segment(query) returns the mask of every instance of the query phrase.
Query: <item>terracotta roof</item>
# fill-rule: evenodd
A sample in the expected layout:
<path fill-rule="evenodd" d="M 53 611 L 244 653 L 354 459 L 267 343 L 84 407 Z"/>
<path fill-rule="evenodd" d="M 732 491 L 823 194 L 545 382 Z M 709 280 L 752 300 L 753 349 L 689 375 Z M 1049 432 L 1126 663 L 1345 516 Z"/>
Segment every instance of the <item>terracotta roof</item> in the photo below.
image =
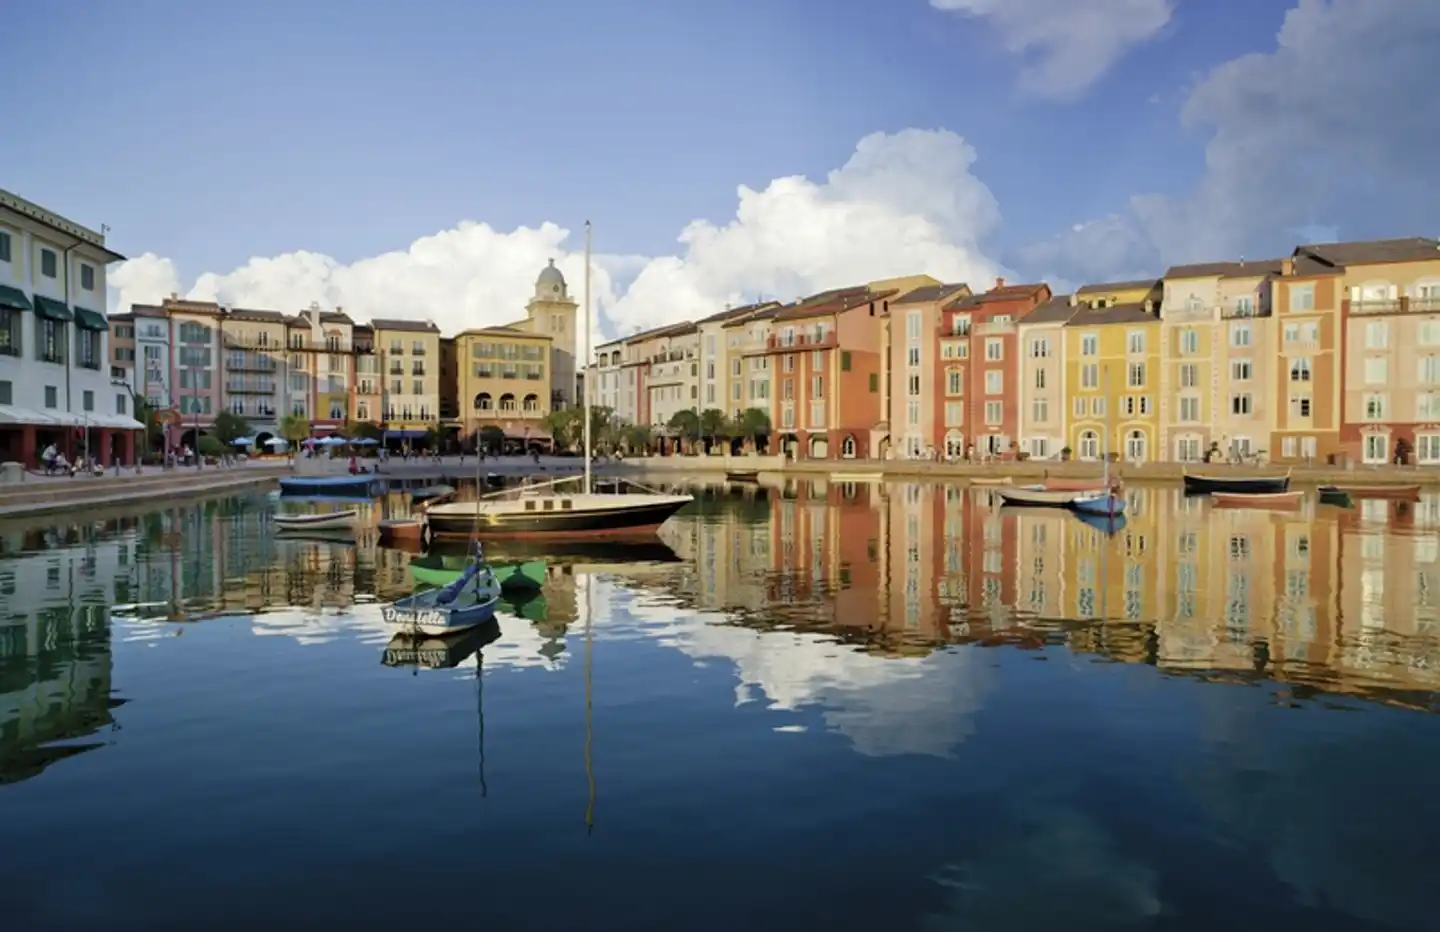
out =
<path fill-rule="evenodd" d="M 134 320 L 135 315 L 132 313 L 117 313 L 107 315 L 107 319 L 111 321 L 129 322 Z"/>
<path fill-rule="evenodd" d="M 1117 304 L 1102 308 L 1090 308 L 1082 303 L 1076 310 L 1078 312 L 1064 325 L 1068 327 L 1084 327 L 1131 323 L 1146 323 L 1159 321 L 1159 317 L 1151 311 L 1147 311 L 1142 303 Z"/>
<path fill-rule="evenodd" d="M 425 332 L 438 333 L 439 329 L 432 321 L 426 321 L 391 319 L 372 319 L 371 324 L 375 330 L 413 332 Z"/>
<path fill-rule="evenodd" d="M 748 316 L 731 320 L 723 324 L 724 328 L 738 327 L 743 326 L 753 321 L 773 319 L 784 306 L 775 301 Z"/>
<path fill-rule="evenodd" d="M 1293 271 L 1289 277 L 1299 278 L 1333 276 L 1342 275 L 1344 268 L 1308 255 L 1300 255 L 1293 258 Z"/>
<path fill-rule="evenodd" d="M 855 289 L 851 288 L 827 292 L 779 309 L 774 317 L 778 321 L 789 321 L 831 315 L 887 299 L 898 292 L 893 289 L 873 292 L 866 288 Z"/>
<path fill-rule="evenodd" d="M 697 323 L 701 324 L 728 321 L 741 317 L 746 317 L 762 309 L 774 305 L 778 302 L 755 302 L 755 303 L 727 309 L 699 320 Z"/>
<path fill-rule="evenodd" d="M 1071 306 L 1071 295 L 1056 295 L 1038 306 L 1018 321 L 1019 325 L 1036 324 L 1063 324 L 1069 320 L 1082 309 L 1077 306 Z"/>
<path fill-rule="evenodd" d="M 322 312 L 319 319 L 321 323 L 331 323 L 354 324 L 353 319 L 340 310 L 328 312 Z"/>
<path fill-rule="evenodd" d="M 356 323 L 353 328 L 355 333 L 358 334 L 362 332 L 373 333 L 373 327 L 367 323 Z"/>
<path fill-rule="evenodd" d="M 1224 261 L 1179 265 L 1168 268 L 1164 276 L 1165 279 L 1245 277 L 1260 276 L 1279 272 L 1281 259 L 1272 260 Z"/>
<path fill-rule="evenodd" d="M 920 287 L 911 291 L 896 299 L 893 303 L 898 304 L 918 303 L 943 300 L 950 297 L 959 291 L 968 289 L 968 285 L 963 283 L 944 284 Z"/>
<path fill-rule="evenodd" d="M 641 342 L 661 336 L 676 328 L 677 324 L 669 324 L 638 332 L 622 340 L 626 345 Z"/>
<path fill-rule="evenodd" d="M 1007 285 L 994 288 L 975 296 L 982 303 L 986 302 L 1018 300 L 1030 297 L 1042 290 L 1048 290 L 1049 286 L 1045 283 L 1024 283 L 1026 284 Z"/>
<path fill-rule="evenodd" d="M 163 307 L 151 305 L 131 304 L 131 312 L 137 316 L 150 317 L 166 317 L 166 312 Z"/>
<path fill-rule="evenodd" d="M 1440 240 L 1420 237 L 1339 243 L 1311 244 L 1297 247 L 1294 257 L 1309 256 L 1333 266 L 1361 265 L 1440 260 Z"/>
<path fill-rule="evenodd" d="M 487 327 L 466 329 L 455 335 L 455 338 L 441 337 L 442 343 L 461 337 L 488 335 L 505 338 L 511 338 L 553 341 L 553 337 L 548 334 L 519 329 L 509 326 L 491 326 Z"/>
<path fill-rule="evenodd" d="M 1076 290 L 1076 295 L 1099 294 L 1105 294 L 1124 291 L 1153 288 L 1158 281 L 1155 279 L 1090 284 L 1083 286 Z"/>
<path fill-rule="evenodd" d="M 226 318 L 239 321 L 277 323 L 286 323 L 289 319 L 286 315 L 278 311 L 258 310 L 238 308 L 232 308 L 226 313 Z"/>

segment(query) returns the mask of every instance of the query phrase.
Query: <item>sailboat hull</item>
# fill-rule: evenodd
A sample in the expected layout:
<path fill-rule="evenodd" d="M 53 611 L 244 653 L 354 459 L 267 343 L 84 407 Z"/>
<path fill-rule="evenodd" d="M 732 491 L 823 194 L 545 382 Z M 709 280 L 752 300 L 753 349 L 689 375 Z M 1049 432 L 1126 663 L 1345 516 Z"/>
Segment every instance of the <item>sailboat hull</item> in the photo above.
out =
<path fill-rule="evenodd" d="M 618 537 L 652 534 L 672 516 L 692 500 L 690 496 L 633 496 L 577 495 L 572 497 L 560 496 L 538 496 L 500 503 L 460 503 L 432 508 L 427 517 L 431 532 L 441 538 L 467 538 L 473 534 L 483 539 L 523 538 Z M 606 503 L 605 498 L 631 500 Z"/>

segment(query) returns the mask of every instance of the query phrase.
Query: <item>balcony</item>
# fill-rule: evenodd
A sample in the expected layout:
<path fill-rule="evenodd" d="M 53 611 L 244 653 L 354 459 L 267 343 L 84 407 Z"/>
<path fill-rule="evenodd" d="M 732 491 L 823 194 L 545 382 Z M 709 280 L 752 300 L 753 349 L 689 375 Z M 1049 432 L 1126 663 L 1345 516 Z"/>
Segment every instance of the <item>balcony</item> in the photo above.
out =
<path fill-rule="evenodd" d="M 227 369 L 231 371 L 258 372 L 274 372 L 278 366 L 273 358 L 262 356 L 258 357 L 248 357 L 238 361 L 232 360 L 228 362 Z"/>
<path fill-rule="evenodd" d="M 790 341 L 786 341 L 781 334 L 773 334 L 767 337 L 765 345 L 766 351 L 793 352 L 830 348 L 838 345 L 838 337 L 836 332 L 832 330 L 820 335 L 812 333 L 797 334 Z"/>
<path fill-rule="evenodd" d="M 285 352 L 285 347 L 283 341 L 272 339 L 267 336 L 245 335 L 230 335 L 226 334 L 223 341 L 225 348 L 241 350 L 257 350 L 273 352 Z"/>
<path fill-rule="evenodd" d="M 1257 308 L 1252 306 L 1236 307 L 1222 305 L 1220 311 L 1221 320 L 1251 319 L 1266 316 Z"/>
<path fill-rule="evenodd" d="M 977 336 L 989 336 L 1011 334 L 1016 333 L 1016 325 L 1015 321 L 995 322 L 976 323 L 973 330 Z"/>
<path fill-rule="evenodd" d="M 1349 314 L 1356 316 L 1404 314 L 1409 313 L 1440 313 L 1440 296 L 1405 296 L 1394 299 L 1378 299 L 1357 301 L 1349 300 L 1343 302 Z"/>
<path fill-rule="evenodd" d="M 269 395 L 274 393 L 276 389 L 276 382 L 267 380 L 245 380 L 241 381 L 230 381 L 225 384 L 225 391 L 230 394 L 260 394 Z"/>

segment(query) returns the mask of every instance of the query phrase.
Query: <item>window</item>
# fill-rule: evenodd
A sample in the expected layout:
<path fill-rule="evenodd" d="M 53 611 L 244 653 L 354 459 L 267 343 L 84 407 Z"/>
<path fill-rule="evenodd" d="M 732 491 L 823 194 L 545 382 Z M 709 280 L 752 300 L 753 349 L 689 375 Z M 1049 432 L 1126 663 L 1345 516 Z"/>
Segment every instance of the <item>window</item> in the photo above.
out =
<path fill-rule="evenodd" d="M 824 399 L 824 380 L 823 376 L 817 376 L 812 377 L 812 388 L 811 395 L 813 399 Z"/>
<path fill-rule="evenodd" d="M 1432 392 L 1421 392 L 1416 397 L 1416 419 L 1423 421 L 1433 421 L 1440 420 L 1440 394 Z"/>
<path fill-rule="evenodd" d="M 0 382 L 0 404 L 7 405 L 13 404 L 13 383 L 7 379 Z"/>
<path fill-rule="evenodd" d="M 123 394 L 116 395 L 116 413 L 120 415 L 127 415 L 127 396 Z"/>
<path fill-rule="evenodd" d="M 0 355 L 20 356 L 22 351 L 22 312 L 8 308 L 0 307 Z"/>
<path fill-rule="evenodd" d="M 1130 363 L 1128 367 L 1128 376 L 1127 383 L 1129 387 L 1137 388 L 1141 388 L 1145 387 L 1146 369 L 1145 363 Z"/>
<path fill-rule="evenodd" d="M 1100 456 L 1098 434 L 1091 430 L 1081 432 L 1079 439 L 1079 456 L 1083 459 L 1096 459 Z"/>
<path fill-rule="evenodd" d="M 1307 382 L 1311 381 L 1311 362 L 1309 358 L 1301 357 L 1292 360 L 1290 371 L 1290 380 L 1293 382 Z"/>
<path fill-rule="evenodd" d="M 963 370 L 957 369 L 951 369 L 947 371 L 947 394 L 952 395 L 958 395 L 963 393 Z"/>
<path fill-rule="evenodd" d="M 1234 381 L 1250 381 L 1253 371 L 1253 363 L 1249 360 L 1234 360 L 1231 365 L 1231 379 Z"/>
<path fill-rule="evenodd" d="M 1073 399 L 1072 407 L 1075 418 L 1082 418 L 1086 416 L 1088 410 L 1087 399 L 1083 397 L 1077 397 Z"/>
<path fill-rule="evenodd" d="M 77 366 L 98 371 L 101 367 L 101 341 L 99 332 L 86 329 L 76 328 L 76 340 Z"/>
<path fill-rule="evenodd" d="M 1296 396 L 1291 399 L 1292 411 L 1295 417 L 1300 418 L 1310 418 L 1312 409 L 1312 401 L 1310 397 L 1306 396 Z"/>
<path fill-rule="evenodd" d="M 1235 305 L 1235 310 L 1238 315 L 1245 316 L 1252 316 L 1254 312 L 1254 299 L 1250 296 L 1241 296 L 1236 298 Z"/>
<path fill-rule="evenodd" d="M 985 374 L 985 386 L 987 394 L 999 394 L 1003 392 L 1003 373 L 998 370 L 988 370 Z"/>
<path fill-rule="evenodd" d="M 1192 328 L 1186 328 L 1180 331 L 1179 338 L 1179 351 L 1181 355 L 1194 355 L 1199 352 L 1199 336 L 1197 331 Z"/>
<path fill-rule="evenodd" d="M 1416 455 L 1419 462 L 1432 464 L 1440 461 L 1440 434 L 1421 434 L 1416 436 Z"/>
<path fill-rule="evenodd" d="M 1184 422 L 1195 423 L 1200 421 L 1200 399 L 1191 397 L 1182 397 L 1180 400 L 1179 413 L 1179 421 Z"/>
<path fill-rule="evenodd" d="M 1286 458 L 1295 458 L 1298 454 L 1298 438 L 1293 436 L 1287 436 L 1282 439 L 1282 456 Z"/>
<path fill-rule="evenodd" d="M 11 236 L 8 232 L 0 231 L 0 262 L 4 262 L 8 263 L 12 261 L 12 243 Z"/>
<path fill-rule="evenodd" d="M 870 393 L 877 393 L 879 389 L 879 378 L 878 374 L 872 373 L 869 376 L 868 389 Z"/>
<path fill-rule="evenodd" d="M 913 427 L 919 425 L 920 419 L 920 404 L 918 400 L 912 400 L 907 403 L 907 424 Z"/>
<path fill-rule="evenodd" d="M 1136 413 L 1138 401 L 1136 396 L 1127 395 L 1122 398 L 1122 410 L 1124 415 L 1128 417 L 1133 417 Z"/>
<path fill-rule="evenodd" d="M 1184 364 L 1179 367 L 1180 384 L 1182 388 L 1197 388 L 1199 383 L 1198 366 L 1192 363 L 1190 364 Z"/>
<path fill-rule="evenodd" d="M 1046 388 L 1047 376 L 1047 370 L 1043 368 L 1036 370 L 1035 374 L 1034 383 L 1036 389 L 1042 389 Z"/>
<path fill-rule="evenodd" d="M 1230 341 L 1232 346 L 1237 347 L 1244 347 L 1252 345 L 1252 331 L 1250 323 L 1236 323 L 1232 322 L 1230 326 Z"/>
<path fill-rule="evenodd" d="M 989 361 L 998 361 L 1003 360 L 1003 340 L 1000 338 L 990 338 L 986 340 L 986 359 Z"/>
<path fill-rule="evenodd" d="M 1252 395 L 1248 393 L 1238 393 L 1231 396 L 1231 410 L 1233 415 L 1249 415 L 1253 413 L 1253 402 Z"/>
<path fill-rule="evenodd" d="M 963 415 L 964 407 L 962 402 L 947 402 L 945 406 L 945 422 L 947 427 L 957 427 L 963 425 Z"/>
<path fill-rule="evenodd" d="M 80 280 L 82 289 L 88 291 L 95 291 L 95 268 L 87 264 L 80 264 Z"/>
<path fill-rule="evenodd" d="M 1093 389 L 1098 387 L 1098 365 L 1092 363 L 1081 366 L 1081 384 L 1082 388 Z"/>
<path fill-rule="evenodd" d="M 53 250 L 41 248 L 41 274 L 45 277 L 53 279 L 57 277 L 57 255 Z"/>
<path fill-rule="evenodd" d="M 987 425 L 998 425 L 1002 423 L 1003 419 L 1003 403 L 995 401 L 986 402 L 985 409 L 985 419 Z"/>
<path fill-rule="evenodd" d="M 38 357 L 41 361 L 55 363 L 63 363 L 66 358 L 66 325 L 62 322 L 46 319 L 41 322 L 39 343 L 37 347 Z"/>
<path fill-rule="evenodd" d="M 907 365 L 911 367 L 918 367 L 921 363 L 921 352 L 919 346 L 910 346 L 907 351 Z"/>
<path fill-rule="evenodd" d="M 851 371 L 852 367 L 852 359 L 850 351 L 841 351 L 841 371 Z M 739 362 L 737 361 L 735 365 L 735 374 L 739 375 Z"/>
<path fill-rule="evenodd" d="M 921 395 L 921 380 L 919 375 L 910 375 L 907 380 L 907 394 L 913 397 Z"/>
<path fill-rule="evenodd" d="M 1096 397 L 1091 400 L 1091 412 L 1094 417 L 1102 417 L 1106 416 L 1107 400 L 1104 396 Z"/>
<path fill-rule="evenodd" d="M 1081 336 L 1081 356 L 1098 356 L 1098 334 L 1085 334 Z"/>
<path fill-rule="evenodd" d="M 1440 381 L 1440 357 L 1434 356 L 1423 356 L 1417 360 L 1417 380 L 1422 384 L 1432 384 Z"/>
<path fill-rule="evenodd" d="M 922 312 L 918 310 L 912 310 L 907 314 L 906 325 L 906 331 L 907 339 L 912 342 L 918 342 L 921 336 L 922 326 Z M 787 329 L 787 337 L 789 333 Z"/>
<path fill-rule="evenodd" d="M 1032 404 L 1032 419 L 1039 424 L 1045 424 L 1048 420 L 1048 400 L 1042 398 L 1035 400 Z"/>
<path fill-rule="evenodd" d="M 44 406 L 51 409 L 58 407 L 58 390 L 56 386 L 45 386 L 44 393 Z"/>
<path fill-rule="evenodd" d="M 1313 310 L 1315 306 L 1315 284 L 1291 285 L 1289 295 L 1291 312 Z"/>
<path fill-rule="evenodd" d="M 1127 349 L 1130 354 L 1144 353 L 1146 343 L 1144 330 L 1130 330 L 1127 335 Z"/>
<path fill-rule="evenodd" d="M 1145 461 L 1147 453 L 1147 443 L 1145 435 L 1140 430 L 1131 430 L 1126 437 L 1126 459 L 1135 462 Z"/>
<path fill-rule="evenodd" d="M 85 390 L 82 394 L 82 409 L 87 412 L 94 411 L 94 392 L 91 390 Z"/>
<path fill-rule="evenodd" d="M 1386 394 L 1374 393 L 1365 395 L 1365 419 L 1370 420 L 1381 420 L 1385 419 L 1388 406 Z"/>
<path fill-rule="evenodd" d="M 1049 337 L 1037 337 L 1031 340 L 1031 354 L 1032 358 L 1048 358 L 1051 354 L 1051 349 Z"/>
<path fill-rule="evenodd" d="M 1365 462 L 1373 464 L 1388 462 L 1388 450 L 1387 437 L 1382 434 L 1367 434 L 1364 439 L 1364 451 L 1363 455 Z"/>

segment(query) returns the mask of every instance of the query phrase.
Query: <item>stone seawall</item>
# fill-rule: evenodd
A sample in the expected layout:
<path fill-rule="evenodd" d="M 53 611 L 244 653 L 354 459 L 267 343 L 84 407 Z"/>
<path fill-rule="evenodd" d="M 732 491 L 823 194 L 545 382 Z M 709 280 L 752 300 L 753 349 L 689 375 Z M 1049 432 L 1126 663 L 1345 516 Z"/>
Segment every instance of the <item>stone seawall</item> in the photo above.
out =
<path fill-rule="evenodd" d="M 181 469 L 164 471 L 156 469 L 147 473 L 39 480 L 5 488 L 0 494 L 0 520 L 120 506 L 204 494 L 215 494 L 272 484 L 281 476 L 289 473 L 288 466 L 247 466 L 231 468 L 208 468 L 200 471 Z"/>

